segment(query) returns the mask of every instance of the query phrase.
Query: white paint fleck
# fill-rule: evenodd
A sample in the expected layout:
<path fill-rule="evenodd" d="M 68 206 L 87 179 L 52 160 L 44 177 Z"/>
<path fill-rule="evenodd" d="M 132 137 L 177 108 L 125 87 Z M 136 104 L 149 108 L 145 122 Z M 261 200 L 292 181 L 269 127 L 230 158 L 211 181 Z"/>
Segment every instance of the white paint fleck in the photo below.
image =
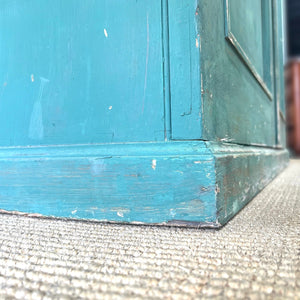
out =
<path fill-rule="evenodd" d="M 170 211 L 170 215 L 173 219 L 176 215 L 176 213 L 175 209 L 170 209 L 169 213 Z"/>
<path fill-rule="evenodd" d="M 152 169 L 155 170 L 156 170 L 157 163 L 156 159 L 153 159 L 152 162 Z"/>
<path fill-rule="evenodd" d="M 109 110 L 112 110 L 112 106 L 109 106 Z"/>
<path fill-rule="evenodd" d="M 196 40 L 196 48 L 199 48 L 199 41 L 197 37 Z"/>
<path fill-rule="evenodd" d="M 203 162 L 199 161 L 194 161 L 195 164 L 201 164 Z"/>
<path fill-rule="evenodd" d="M 31 74 L 31 81 L 34 82 L 35 81 L 34 76 L 35 75 Z"/>
<path fill-rule="evenodd" d="M 74 210 L 70 213 L 75 214 L 77 213 L 77 209 Z"/>
<path fill-rule="evenodd" d="M 118 216 L 123 218 L 124 216 L 123 212 L 119 211 L 117 213 Z"/>
<path fill-rule="evenodd" d="M 106 29 L 104 27 L 104 34 L 106 38 L 108 38 L 108 34 Z"/>
<path fill-rule="evenodd" d="M 203 91 L 203 74 L 201 72 L 201 91 Z"/>

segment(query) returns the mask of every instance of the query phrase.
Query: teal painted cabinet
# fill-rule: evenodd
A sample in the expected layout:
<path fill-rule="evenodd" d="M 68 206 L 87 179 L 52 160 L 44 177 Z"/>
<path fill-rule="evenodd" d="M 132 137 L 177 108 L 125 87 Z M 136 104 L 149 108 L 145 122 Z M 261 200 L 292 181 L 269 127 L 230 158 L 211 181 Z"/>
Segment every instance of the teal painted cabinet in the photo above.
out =
<path fill-rule="evenodd" d="M 288 159 L 285 147 L 285 119 L 283 81 L 283 1 L 279 0 L 126 0 L 63 0 L 41 1 L 1 0 L 0 5 L 0 210 L 50 216 L 104 220 L 122 222 L 217 227 L 226 223 L 270 181 L 286 164 Z"/>

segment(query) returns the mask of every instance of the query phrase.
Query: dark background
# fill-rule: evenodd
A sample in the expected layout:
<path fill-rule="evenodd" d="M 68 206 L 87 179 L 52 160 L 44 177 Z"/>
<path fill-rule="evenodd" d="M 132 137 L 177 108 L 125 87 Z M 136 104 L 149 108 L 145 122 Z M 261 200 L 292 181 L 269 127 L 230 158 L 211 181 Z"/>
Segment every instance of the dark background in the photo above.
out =
<path fill-rule="evenodd" d="M 287 0 L 287 28 L 288 42 L 288 55 L 292 57 L 296 56 L 300 56 L 300 0 Z"/>

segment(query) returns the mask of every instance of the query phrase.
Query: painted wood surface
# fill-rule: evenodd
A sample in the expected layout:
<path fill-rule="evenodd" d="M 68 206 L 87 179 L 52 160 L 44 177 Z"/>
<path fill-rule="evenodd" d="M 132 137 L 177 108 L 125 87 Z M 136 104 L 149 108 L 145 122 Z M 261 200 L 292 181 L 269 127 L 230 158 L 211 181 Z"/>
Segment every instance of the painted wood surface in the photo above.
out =
<path fill-rule="evenodd" d="M 29 213 L 37 213 L 49 216 L 54 216 L 130 222 L 163 223 L 173 220 L 192 221 L 211 223 L 216 220 L 214 159 L 204 142 L 184 143 L 158 143 L 120 144 L 74 147 L 45 147 L 10 149 L 0 151 L 0 209 L 11 210 L 17 210 Z"/>
<path fill-rule="evenodd" d="M 0 146 L 29 145 L 67 144 L 110 142 L 153 141 L 165 139 L 163 78 L 162 17 L 161 2 L 148 0 L 139 1 L 133 0 L 124 1 L 116 0 L 66 0 L 38 1 L 2 0 L 0 4 Z"/>
<path fill-rule="evenodd" d="M 287 150 L 275 150 L 259 147 L 249 147 L 227 144 L 208 143 L 208 147 L 212 152 L 215 158 L 216 184 L 217 198 L 216 196 L 217 219 L 220 224 L 224 224 L 234 216 L 239 211 L 283 169 L 287 166 L 289 156 Z"/>
<path fill-rule="evenodd" d="M 274 111 L 275 103 L 269 96 L 253 74 L 239 52 L 243 50 L 249 61 L 261 76 L 266 86 L 270 86 L 270 92 L 274 98 L 274 91 L 264 78 L 263 69 L 266 65 L 261 66 L 260 63 L 263 59 L 264 46 L 262 42 L 255 41 L 256 33 L 252 33 L 252 24 L 248 24 L 253 16 L 242 20 L 238 12 L 243 4 L 239 1 L 223 0 L 210 1 L 204 0 L 201 3 L 200 17 L 201 57 L 201 74 L 203 81 L 202 99 L 203 103 L 203 138 L 207 140 L 219 140 L 241 144 L 253 144 L 273 146 L 276 144 L 275 135 L 276 120 Z M 239 48 L 235 42 L 227 39 L 224 27 L 228 26 L 226 18 L 226 3 L 230 3 L 232 8 L 228 13 L 232 24 L 231 29 L 241 47 Z M 247 9 L 258 5 L 257 1 L 247 1 Z M 252 52 L 252 44 L 256 44 L 257 51 L 250 55 L 257 57 L 252 61 L 249 53 Z M 256 18 L 263 17 L 260 10 Z M 258 32 L 261 37 L 264 33 L 262 29 Z M 241 26 L 236 25 L 240 22 Z"/>
<path fill-rule="evenodd" d="M 288 159 L 284 144 L 283 69 L 281 0 L 272 1 L 246 0 L 247 9 L 240 14 L 241 1 L 233 0 L 164 0 L 158 1 L 142 0 L 90 0 L 40 1 L 2 0 L 0 6 L 0 210 L 13 211 L 51 216 L 108 221 L 192 226 L 220 227 L 231 218 L 285 166 Z M 250 25 L 257 19 L 254 27 Z"/>
<path fill-rule="evenodd" d="M 170 73 L 171 121 L 172 119 L 172 139 L 182 140 L 183 139 L 200 139 L 202 135 L 201 93 L 200 62 L 200 51 L 199 12 L 200 8 L 197 1 L 188 1 L 174 0 L 168 2 L 169 29 Z"/>
<path fill-rule="evenodd" d="M 230 219 L 287 164 L 287 151 L 267 149 L 259 147 L 238 146 L 205 142 L 141 143 L 67 147 L 38 147 L 11 149 L 2 149 L 0 153 L 0 209 L 8 211 L 17 211 L 48 216 L 91 219 L 105 221 L 155 223 L 159 224 L 219 227 Z"/>
<path fill-rule="evenodd" d="M 273 42 L 272 29 L 273 17 L 272 4 L 271 0 L 256 0 L 240 2 L 239 0 L 225 0 L 225 32 L 227 40 L 229 41 L 240 56 L 243 61 L 265 92 L 271 101 L 273 98 L 273 49 L 272 40 Z M 245 24 L 247 26 L 241 26 L 241 24 Z"/>

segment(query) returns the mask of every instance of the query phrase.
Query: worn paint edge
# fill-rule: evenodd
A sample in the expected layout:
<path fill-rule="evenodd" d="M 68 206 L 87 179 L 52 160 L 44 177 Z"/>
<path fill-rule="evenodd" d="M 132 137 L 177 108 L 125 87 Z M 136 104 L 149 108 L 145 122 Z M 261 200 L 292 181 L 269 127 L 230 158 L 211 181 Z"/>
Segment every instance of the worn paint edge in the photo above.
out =
<path fill-rule="evenodd" d="M 164 106 L 164 129 L 165 141 L 171 140 L 172 136 L 172 131 L 171 108 L 171 101 L 170 78 L 170 61 L 169 38 L 169 27 L 168 4 L 168 0 L 161 0 L 161 13 L 162 35 L 162 48 L 163 66 L 162 64 L 163 72 L 163 84 Z"/>
<path fill-rule="evenodd" d="M 56 158 L 91 157 L 108 158 L 117 156 L 118 157 L 127 157 L 136 156 L 140 157 L 157 156 L 176 156 L 181 155 L 192 156 L 203 155 L 209 159 L 212 159 L 210 150 L 207 147 L 205 141 L 173 141 L 171 142 L 147 142 L 125 143 L 96 144 L 68 145 L 31 146 L 25 147 L 0 147 L 0 160 L 17 159 L 47 159 Z"/>
<path fill-rule="evenodd" d="M 142 226 L 149 226 L 166 227 L 171 228 L 169 227 L 183 228 L 206 229 L 218 229 L 223 226 L 217 222 L 198 222 L 188 221 L 172 220 L 167 222 L 157 223 L 133 222 L 106 221 L 95 219 L 86 219 L 65 217 L 46 216 L 42 214 L 34 213 L 28 213 L 17 211 L 9 211 L 0 209 L 0 214 L 13 216 L 24 217 L 47 220 L 52 220 L 68 222 L 79 222 L 95 224 L 120 225 L 119 226 L 125 225 Z"/>
<path fill-rule="evenodd" d="M 103 222 L 114 222 L 138 224 L 143 224 L 190 227 L 214 227 L 213 223 L 216 218 L 214 164 L 214 158 L 204 142 L 173 142 L 93 145 L 36 147 L 0 148 L 1 188 L 0 209 L 7 211 L 17 211 L 33 216 L 37 214 L 47 216 L 87 219 L 96 219 Z M 100 167 L 105 165 L 106 172 L 97 175 L 93 174 L 93 162 L 100 162 Z M 143 175 L 136 176 L 126 175 L 126 172 L 135 172 Z M 185 182 L 189 184 L 184 191 Z M 201 186 L 205 189 L 200 193 Z M 83 188 L 81 182 L 86 182 Z M 133 192 L 139 184 L 139 189 Z M 114 201 L 108 201 L 110 197 Z M 122 210 L 126 211 L 123 216 Z"/>
<path fill-rule="evenodd" d="M 217 192 L 216 190 L 217 219 L 220 224 L 224 225 L 238 213 L 242 209 L 262 190 L 288 165 L 289 155 L 287 149 L 274 149 L 258 147 L 223 144 L 209 142 L 208 144 L 215 158 L 216 180 Z"/>
<path fill-rule="evenodd" d="M 9 148 L 0 148 L 0 161 L 13 160 L 16 167 L 23 161 L 30 161 L 34 160 L 39 162 L 51 160 L 57 161 L 62 160 L 71 160 L 90 157 L 97 158 L 116 158 L 120 157 L 143 158 L 155 157 L 174 158 L 180 157 L 188 163 L 194 160 L 195 165 L 198 165 L 200 171 L 202 162 L 209 162 L 215 173 L 210 182 L 215 186 L 215 199 L 211 198 L 211 205 L 215 206 L 215 221 L 204 221 L 200 222 L 184 220 L 168 220 L 162 216 L 162 222 L 119 221 L 106 219 L 96 220 L 91 216 L 88 220 L 109 223 L 113 223 L 168 226 L 202 228 L 219 228 L 227 222 L 235 215 L 266 185 L 287 165 L 288 159 L 288 154 L 286 150 L 271 149 L 259 147 L 247 146 L 198 141 L 196 142 L 143 143 L 108 145 L 103 144 L 94 146 L 87 145 L 75 146 L 29 147 L 15 149 Z M 255 163 L 251 170 L 255 169 L 255 164 L 261 168 L 263 176 L 270 174 L 265 180 L 253 172 L 249 178 L 244 177 L 244 181 L 249 179 L 255 183 L 260 182 L 264 183 L 256 187 L 248 193 L 244 191 L 242 186 L 233 193 L 230 185 L 231 181 L 229 180 L 227 185 L 221 185 L 226 175 L 234 176 L 231 171 L 237 169 L 245 170 L 243 166 L 248 163 L 248 167 L 250 166 L 249 161 Z M 219 209 L 230 196 L 237 202 L 236 208 L 231 213 L 224 215 Z M 41 214 L 21 212 L 21 207 L 16 207 L 12 210 L 19 210 L 19 214 L 34 217 L 41 217 Z M 0 214 L 11 210 L 7 210 L 1 206 Z M 76 220 L 81 220 L 86 218 L 75 217 Z M 55 217 L 64 218 L 64 216 L 54 215 Z M 74 219 L 72 216 L 67 219 Z M 126 168 L 126 162 L 123 166 Z M 196 178 L 194 183 L 197 184 Z M 32 182 L 33 185 L 37 183 Z"/>

